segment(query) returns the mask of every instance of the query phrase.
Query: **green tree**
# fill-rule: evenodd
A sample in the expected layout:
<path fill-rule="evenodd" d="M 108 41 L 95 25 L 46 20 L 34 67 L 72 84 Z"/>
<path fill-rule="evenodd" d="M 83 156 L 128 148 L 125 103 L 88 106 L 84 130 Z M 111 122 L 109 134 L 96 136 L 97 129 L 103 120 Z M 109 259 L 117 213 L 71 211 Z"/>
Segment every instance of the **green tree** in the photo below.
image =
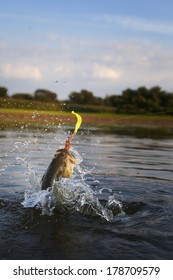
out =
<path fill-rule="evenodd" d="M 79 92 L 73 92 L 69 95 L 69 99 L 71 103 L 83 105 L 101 105 L 102 103 L 102 99 L 98 97 L 95 97 L 93 93 L 84 89 Z"/>
<path fill-rule="evenodd" d="M 104 105 L 108 106 L 117 107 L 119 104 L 120 100 L 120 96 L 114 95 L 110 95 L 112 96 L 106 96 L 104 100 Z"/>
<path fill-rule="evenodd" d="M 8 96 L 8 89 L 5 87 L 4 86 L 0 86 L 0 98 L 7 98 Z"/>
<path fill-rule="evenodd" d="M 34 94 L 35 101 L 36 100 L 44 102 L 53 102 L 57 101 L 57 97 L 56 93 L 53 92 L 45 89 L 37 89 Z"/>
<path fill-rule="evenodd" d="M 122 95 L 125 103 L 131 103 L 132 101 L 133 96 L 136 94 L 136 91 L 129 88 L 125 90 L 122 92 Z"/>

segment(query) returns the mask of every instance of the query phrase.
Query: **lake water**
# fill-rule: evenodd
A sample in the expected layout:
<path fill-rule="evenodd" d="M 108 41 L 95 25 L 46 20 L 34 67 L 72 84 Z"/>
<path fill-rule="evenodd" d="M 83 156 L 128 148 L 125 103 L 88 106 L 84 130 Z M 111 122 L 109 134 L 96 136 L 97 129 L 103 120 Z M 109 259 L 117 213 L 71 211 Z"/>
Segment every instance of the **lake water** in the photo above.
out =
<path fill-rule="evenodd" d="M 60 183 L 56 183 L 53 190 L 40 191 L 40 181 L 56 150 L 63 147 L 69 133 L 60 127 L 53 131 L 19 129 L 14 131 L 6 130 L 0 132 L 1 145 L 0 170 L 0 259 L 173 259 L 173 142 L 171 138 L 167 139 L 138 138 L 134 136 L 123 136 L 106 132 L 85 130 L 78 134 L 73 141 L 72 151 L 77 159 L 77 166 L 72 179 L 63 179 Z"/>

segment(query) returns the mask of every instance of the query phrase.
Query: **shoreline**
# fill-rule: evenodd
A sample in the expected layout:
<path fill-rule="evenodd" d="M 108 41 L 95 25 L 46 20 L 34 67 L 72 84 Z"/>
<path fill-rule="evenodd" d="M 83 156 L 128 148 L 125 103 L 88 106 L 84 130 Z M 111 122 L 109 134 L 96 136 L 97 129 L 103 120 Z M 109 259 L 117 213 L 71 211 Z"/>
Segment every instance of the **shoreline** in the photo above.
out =
<path fill-rule="evenodd" d="M 76 120 L 75 116 L 68 112 L 48 111 L 34 110 L 16 109 L 12 109 L 0 108 L 0 128 L 2 129 L 10 127 L 13 128 L 21 127 L 23 125 L 28 127 L 44 127 L 64 125 L 74 125 Z M 80 113 L 82 117 L 83 123 L 82 121 L 83 127 L 93 127 L 113 129 L 113 128 L 126 126 L 131 127 L 135 126 L 142 127 L 157 127 L 168 128 L 173 129 L 173 116 L 159 114 L 137 115 L 133 115 L 102 113 Z"/>

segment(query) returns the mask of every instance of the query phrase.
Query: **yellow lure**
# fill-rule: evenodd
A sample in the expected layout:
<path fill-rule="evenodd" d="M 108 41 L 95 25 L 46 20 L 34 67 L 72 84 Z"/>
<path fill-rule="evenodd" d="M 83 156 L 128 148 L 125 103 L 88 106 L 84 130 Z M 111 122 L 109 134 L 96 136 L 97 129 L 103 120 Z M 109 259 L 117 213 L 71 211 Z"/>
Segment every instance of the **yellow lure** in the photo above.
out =
<path fill-rule="evenodd" d="M 74 132 L 75 131 L 76 134 L 82 122 L 82 117 L 78 114 L 73 111 L 72 110 L 72 114 L 74 114 L 76 116 L 77 120 L 75 128 Z"/>

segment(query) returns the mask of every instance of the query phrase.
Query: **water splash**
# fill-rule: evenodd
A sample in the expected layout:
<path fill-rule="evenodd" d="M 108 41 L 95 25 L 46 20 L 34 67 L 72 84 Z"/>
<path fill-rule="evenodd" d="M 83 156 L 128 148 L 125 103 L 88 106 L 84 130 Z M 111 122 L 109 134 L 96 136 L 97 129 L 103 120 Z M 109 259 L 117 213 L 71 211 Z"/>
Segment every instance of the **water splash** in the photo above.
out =
<path fill-rule="evenodd" d="M 25 140 L 25 136 L 22 132 L 12 146 L 6 145 L 3 156 L 0 160 L 4 162 L 1 166 L 1 179 L 7 171 L 10 177 L 14 167 L 14 171 L 15 185 L 16 183 L 21 187 L 26 189 L 22 205 L 27 208 L 37 208 L 41 210 L 42 215 L 52 215 L 59 211 L 71 213 L 78 213 L 90 216 L 99 217 L 107 221 L 112 221 L 116 209 L 118 208 L 121 213 L 121 204 L 117 201 L 116 197 L 111 197 L 111 192 L 110 188 L 105 194 L 105 188 L 102 187 L 100 182 L 93 177 L 93 169 L 90 169 L 83 164 L 83 158 L 79 152 L 72 146 L 71 151 L 75 156 L 77 163 L 72 179 L 64 179 L 54 184 L 52 189 L 42 190 L 41 189 L 40 181 L 43 174 L 43 165 L 48 165 L 47 158 L 48 160 L 47 152 L 53 156 L 52 149 L 57 148 L 57 145 L 64 147 L 64 136 L 61 132 L 58 137 L 53 136 L 49 131 L 46 135 L 51 141 L 44 142 L 38 131 L 35 131 L 27 134 L 27 140 Z M 43 159 L 40 165 L 40 152 L 44 160 Z M 104 201 L 101 199 L 104 194 Z M 16 182 L 16 173 L 18 177 Z M 69 134 L 71 132 L 65 132 Z"/>
<path fill-rule="evenodd" d="M 95 216 L 99 216 L 102 218 L 107 219 L 105 220 L 110 221 L 113 219 L 112 212 L 106 208 L 100 203 L 98 198 L 94 193 L 88 184 L 87 185 L 84 181 L 76 180 L 75 179 L 70 182 L 70 180 L 64 179 L 59 183 L 54 186 L 54 188 L 53 192 L 56 199 L 57 204 L 56 208 L 63 208 L 69 212 L 73 213 L 78 212 L 79 212 L 86 215 Z"/>
<path fill-rule="evenodd" d="M 53 187 L 46 190 L 40 190 L 40 183 L 38 182 L 38 178 L 35 174 L 33 169 L 29 171 L 30 177 L 29 179 L 30 183 L 30 188 L 26 191 L 24 200 L 22 203 L 23 206 L 32 208 L 35 207 L 41 209 L 43 215 L 51 215 L 57 212 L 80 213 L 89 216 L 100 217 L 110 222 L 113 220 L 113 214 L 117 209 L 117 213 L 123 213 L 121 203 L 117 200 L 115 196 L 109 195 L 106 203 L 102 204 L 99 199 L 100 189 L 96 190 L 96 189 L 93 190 L 86 182 L 85 175 L 91 173 L 81 164 L 83 160 L 79 153 L 72 147 L 72 151 L 75 156 L 77 160 L 77 165 L 74 173 L 72 179 L 63 178 L 59 181 L 54 183 Z M 92 181 L 95 181 L 94 177 Z"/>

